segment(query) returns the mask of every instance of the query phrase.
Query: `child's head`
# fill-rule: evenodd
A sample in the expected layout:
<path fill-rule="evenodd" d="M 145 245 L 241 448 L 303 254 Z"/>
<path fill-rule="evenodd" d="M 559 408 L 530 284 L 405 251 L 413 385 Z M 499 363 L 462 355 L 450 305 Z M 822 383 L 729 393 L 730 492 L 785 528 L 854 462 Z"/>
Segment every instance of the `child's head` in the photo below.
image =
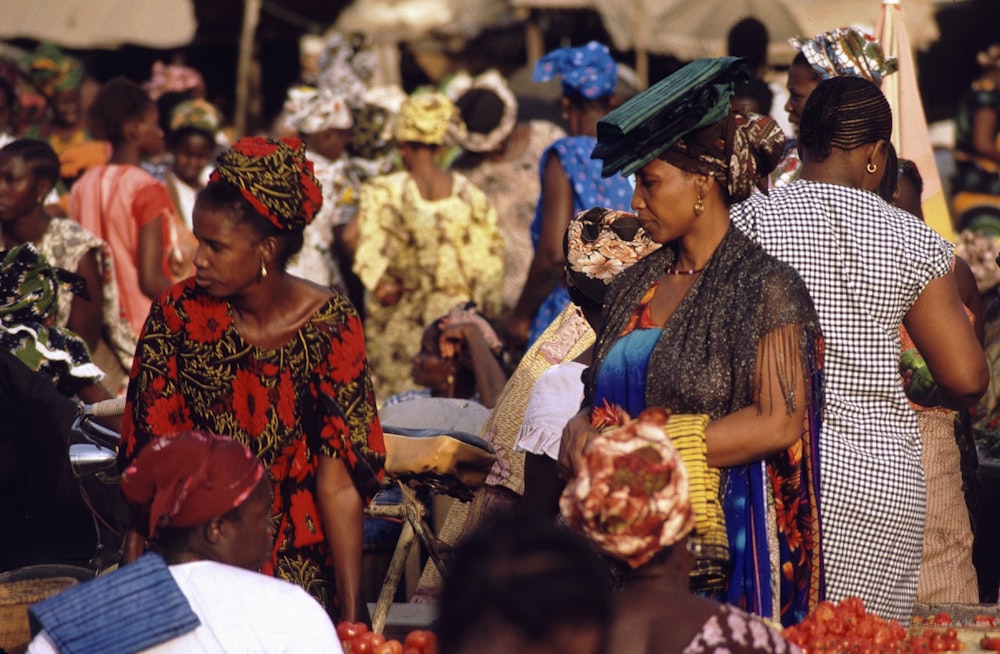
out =
<path fill-rule="evenodd" d="M 739 113 L 746 114 L 754 113 L 764 115 L 770 115 L 773 98 L 773 93 L 765 81 L 758 78 L 752 78 L 747 81 L 736 85 L 730 103 L 733 110 Z"/>
<path fill-rule="evenodd" d="M 106 83 L 99 91 L 89 109 L 88 114 L 89 127 L 96 137 L 109 141 L 116 148 L 129 143 L 134 144 L 143 156 L 153 156 L 163 151 L 163 133 L 158 123 L 158 111 L 155 103 L 141 87 L 124 77 L 118 77 Z"/>
<path fill-rule="evenodd" d="M 923 190 L 923 180 L 915 163 L 911 160 L 899 158 L 899 172 L 898 181 L 894 204 L 904 210 L 923 220 L 923 216 L 921 198 Z"/>
<path fill-rule="evenodd" d="M 168 125 L 167 147 L 173 155 L 172 171 L 185 184 L 197 188 L 202 185 L 202 172 L 212 161 L 217 147 L 216 134 L 221 123 L 220 114 L 214 106 L 202 99 L 191 99 L 177 104 L 172 111 Z"/>

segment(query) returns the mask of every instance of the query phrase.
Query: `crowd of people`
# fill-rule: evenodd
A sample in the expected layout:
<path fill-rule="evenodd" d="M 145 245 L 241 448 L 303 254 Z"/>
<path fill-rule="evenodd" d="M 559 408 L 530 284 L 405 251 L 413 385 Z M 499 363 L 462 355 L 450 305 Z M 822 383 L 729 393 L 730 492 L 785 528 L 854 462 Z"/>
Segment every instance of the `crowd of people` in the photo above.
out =
<path fill-rule="evenodd" d="M 978 602 L 972 556 L 974 435 L 997 430 L 998 306 L 997 154 L 999 45 L 980 55 L 985 72 L 959 111 L 957 200 L 962 253 L 920 220 L 920 174 L 891 144 L 894 116 L 879 84 L 897 68 L 870 35 L 849 27 L 797 40 L 785 88 L 765 83 L 767 34 L 758 20 L 746 19 L 731 31 L 730 56 L 696 60 L 627 99 L 611 51 L 599 42 L 553 50 L 534 64 L 534 81 L 560 80 L 562 124 L 520 117 L 517 98 L 499 70 L 462 72 L 410 93 L 376 84 L 372 54 L 357 40 L 332 35 L 313 68 L 289 86 L 284 108 L 267 134 L 228 135 L 197 70 L 157 64 L 146 83 L 112 78 L 84 103 L 82 63 L 47 43 L 22 62 L 45 105 L 20 102 L 18 81 L 0 70 L 0 237 L 0 348 L 68 399 L 126 398 L 119 460 L 122 493 L 131 510 L 120 570 L 40 604 L 32 613 L 42 629 L 28 651 L 83 651 L 103 628 L 135 651 L 340 650 L 332 623 L 370 621 L 362 589 L 365 507 L 387 484 L 380 407 L 424 396 L 468 399 L 491 410 L 481 432 L 498 456 L 484 486 L 442 516 L 440 537 L 455 548 L 447 580 L 428 562 L 413 600 L 438 603 L 440 651 L 709 652 L 796 652 L 774 629 L 799 623 L 823 601 L 859 597 L 873 613 L 908 624 L 916 603 Z M 85 628 L 66 618 L 80 603 L 106 605 L 114 618 Z M 0 451 L 32 456 L 13 436 L 2 436 Z M 0 493 L 24 480 L 0 465 Z M 0 568 L 35 563 L 23 547 Z"/>

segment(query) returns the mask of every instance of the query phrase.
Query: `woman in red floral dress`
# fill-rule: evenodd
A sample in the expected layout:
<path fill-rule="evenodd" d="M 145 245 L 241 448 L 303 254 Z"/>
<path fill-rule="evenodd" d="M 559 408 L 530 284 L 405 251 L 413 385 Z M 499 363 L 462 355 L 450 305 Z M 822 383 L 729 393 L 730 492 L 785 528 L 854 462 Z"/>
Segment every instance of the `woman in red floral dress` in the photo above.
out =
<path fill-rule="evenodd" d="M 353 306 L 336 292 L 285 273 L 285 262 L 301 248 L 303 229 L 323 201 L 300 141 L 244 138 L 221 156 L 208 186 L 200 192 L 194 210 L 194 231 L 198 238 L 194 277 L 174 286 L 153 304 L 138 345 L 129 390 L 121 454 L 124 465 L 151 439 L 191 428 L 228 435 L 248 446 L 267 467 L 273 480 L 275 539 L 271 557 L 261 570 L 299 584 L 325 605 L 334 619 L 361 620 L 368 615 L 360 593 L 363 506 L 377 488 L 385 452 L 367 365 L 362 325 Z"/>

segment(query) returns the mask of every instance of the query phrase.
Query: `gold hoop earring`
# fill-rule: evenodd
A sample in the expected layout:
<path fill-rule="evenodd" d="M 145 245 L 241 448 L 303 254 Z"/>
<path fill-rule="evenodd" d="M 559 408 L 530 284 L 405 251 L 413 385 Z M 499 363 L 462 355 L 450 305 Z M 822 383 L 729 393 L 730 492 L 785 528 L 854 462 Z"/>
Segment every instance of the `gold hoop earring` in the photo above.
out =
<path fill-rule="evenodd" d="M 260 280 L 262 281 L 267 278 L 268 273 L 264 259 L 261 259 L 259 275 Z"/>
<path fill-rule="evenodd" d="M 869 161 L 866 167 L 866 171 L 870 174 L 874 174 L 878 170 L 877 165 Z"/>
<path fill-rule="evenodd" d="M 694 204 L 693 210 L 696 217 L 700 217 L 704 211 L 704 207 L 703 198 L 699 195 L 696 200 Z"/>

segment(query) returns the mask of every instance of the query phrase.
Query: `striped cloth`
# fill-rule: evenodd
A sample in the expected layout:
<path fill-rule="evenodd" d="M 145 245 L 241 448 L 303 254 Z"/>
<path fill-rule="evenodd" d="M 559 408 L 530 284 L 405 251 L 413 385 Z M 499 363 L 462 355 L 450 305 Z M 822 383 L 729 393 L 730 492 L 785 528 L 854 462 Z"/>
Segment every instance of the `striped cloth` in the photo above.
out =
<path fill-rule="evenodd" d="M 128 654 L 145 650 L 195 629 L 201 624 L 163 559 L 157 554 L 147 553 L 132 563 L 35 604 L 29 608 L 33 635 L 43 628 L 61 654 Z"/>
<path fill-rule="evenodd" d="M 925 488 L 918 423 L 900 384 L 897 367 L 900 348 L 897 326 L 929 281 L 949 273 L 952 259 L 951 245 L 927 226 L 866 191 L 800 179 L 765 196 L 758 194 L 731 209 L 732 221 L 767 251 L 797 269 L 813 298 L 825 337 L 825 411 L 820 439 L 821 481 L 821 516 L 828 599 L 837 600 L 853 595 L 860 596 L 874 614 L 909 622 L 916 593 L 925 517 Z"/>

